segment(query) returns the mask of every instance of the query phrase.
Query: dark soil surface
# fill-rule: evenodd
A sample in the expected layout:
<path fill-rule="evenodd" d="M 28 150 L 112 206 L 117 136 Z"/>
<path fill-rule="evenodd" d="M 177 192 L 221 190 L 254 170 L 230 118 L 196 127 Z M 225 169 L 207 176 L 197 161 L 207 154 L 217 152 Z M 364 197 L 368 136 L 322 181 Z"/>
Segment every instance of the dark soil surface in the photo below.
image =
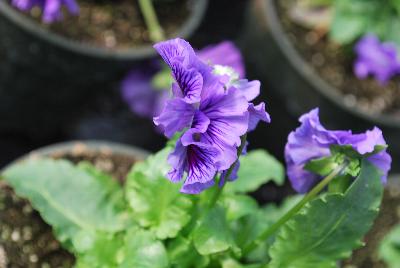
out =
<path fill-rule="evenodd" d="M 366 113 L 373 114 L 390 114 L 400 121 L 400 78 L 393 79 L 384 86 L 372 78 L 361 80 L 356 77 L 353 72 L 353 66 L 354 54 L 351 47 L 344 48 L 330 41 L 326 33 L 320 32 L 313 30 L 307 29 L 294 23 L 289 16 L 289 10 L 292 5 L 294 0 L 282 0 L 276 2 L 283 26 L 293 44 L 299 52 L 305 59 L 323 79 L 338 89 L 343 96 L 343 101 L 350 106 L 358 107 Z"/>
<path fill-rule="evenodd" d="M 345 262 L 343 266 L 345 268 L 382 268 L 386 267 L 384 263 L 378 259 L 377 250 L 381 241 L 384 237 L 396 224 L 400 223 L 400 177 L 395 179 L 389 180 L 389 183 L 385 190 L 382 206 L 377 219 L 376 220 L 373 227 L 365 238 L 365 247 L 355 251 L 351 259 Z"/>
<path fill-rule="evenodd" d="M 130 48 L 143 46 L 151 43 L 148 32 L 138 5 L 137 0 L 77 0 L 80 7 L 80 14 L 76 16 L 69 15 L 68 12 L 64 12 L 64 20 L 53 24 L 42 24 L 42 26 L 73 40 L 111 49 L 120 48 Z M 190 15 L 189 1 L 185 0 L 160 0 L 155 2 L 155 7 L 160 23 L 165 31 L 167 36 L 175 36 L 184 22 Z M 41 12 L 38 8 L 34 8 L 29 14 L 36 20 L 41 22 Z"/>
<path fill-rule="evenodd" d="M 51 227 L 44 222 L 38 213 L 32 207 L 27 200 L 17 197 L 11 188 L 0 182 L 0 268 L 61 268 L 72 267 L 74 263 L 74 258 L 71 254 L 64 250 L 53 235 Z M 99 154 L 89 150 L 82 144 L 77 144 L 69 153 L 64 152 L 56 153 L 51 156 L 57 159 L 62 158 L 67 159 L 75 163 L 85 160 L 89 161 L 101 170 L 112 175 L 120 180 L 127 174 L 135 160 L 127 155 L 113 155 L 111 151 L 107 149 L 101 150 Z"/>

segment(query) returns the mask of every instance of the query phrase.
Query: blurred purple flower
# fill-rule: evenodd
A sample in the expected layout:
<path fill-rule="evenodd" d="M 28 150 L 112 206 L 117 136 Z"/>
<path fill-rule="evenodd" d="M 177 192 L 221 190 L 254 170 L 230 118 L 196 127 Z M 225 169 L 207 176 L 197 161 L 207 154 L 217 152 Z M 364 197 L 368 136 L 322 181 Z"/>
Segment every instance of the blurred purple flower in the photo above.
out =
<path fill-rule="evenodd" d="M 394 76 L 400 73 L 400 60 L 398 56 L 396 46 L 391 43 L 381 43 L 377 37 L 372 34 L 368 34 L 358 41 L 355 47 L 355 51 L 357 55 L 357 58 L 354 65 L 354 72 L 359 79 L 363 79 L 372 74 L 381 84 L 384 84 Z"/>
<path fill-rule="evenodd" d="M 325 129 L 321 124 L 319 120 L 319 109 L 314 109 L 300 117 L 301 126 L 289 134 L 288 141 L 285 148 L 285 158 L 287 166 L 287 173 L 293 188 L 300 193 L 305 193 L 321 179 L 321 177 L 309 171 L 304 170 L 304 166 L 311 160 L 329 156 L 331 155 L 330 148 L 331 145 L 351 145 L 361 156 L 373 152 L 376 145 L 386 145 L 380 129 L 376 127 L 373 129 L 361 134 L 354 134 L 350 131 L 333 131 Z M 370 162 L 377 166 L 382 172 L 382 182 L 386 183 L 387 177 L 391 164 L 391 158 L 386 149 L 367 158 Z"/>
<path fill-rule="evenodd" d="M 231 79 L 225 80 L 226 75 L 220 75 L 214 72 L 213 68 L 198 58 L 188 42 L 181 39 L 175 39 L 156 44 L 155 48 L 171 69 L 175 82 L 172 86 L 173 98 L 167 101 L 163 110 L 159 116 L 154 118 L 155 124 L 162 127 L 166 136 L 171 138 L 175 133 L 183 131 L 183 134 L 178 141 L 174 151 L 170 154 L 168 161 L 172 168 L 167 177 L 173 182 L 177 182 L 183 179 L 184 173 L 188 173 L 181 190 L 184 193 L 196 194 L 213 185 L 215 174 L 228 170 L 232 165 L 237 163 L 237 149 L 241 144 L 241 137 L 254 127 L 260 120 L 270 122 L 269 114 L 261 110 L 265 107 L 263 103 L 255 108 L 253 104 L 248 102 L 254 99 L 259 91 L 259 82 L 248 82 L 247 80 L 231 81 Z M 223 84 L 224 80 L 230 84 Z"/>
<path fill-rule="evenodd" d="M 63 17 L 62 12 L 62 6 L 65 6 L 70 13 L 74 15 L 79 15 L 79 7 L 75 0 L 12 0 L 12 5 L 22 11 L 29 11 L 35 6 L 39 7 L 42 11 L 42 18 L 43 22 L 47 23 L 51 23 L 53 22 L 62 20 Z"/>
<path fill-rule="evenodd" d="M 121 83 L 121 94 L 124 101 L 128 103 L 131 110 L 137 115 L 148 118 L 152 118 L 160 113 L 165 103 L 169 96 L 169 91 L 158 90 L 153 87 L 151 83 L 151 77 L 157 73 L 160 68 L 158 62 L 154 61 L 138 70 L 134 70 L 130 71 Z"/>
<path fill-rule="evenodd" d="M 203 61 L 207 63 L 211 63 L 211 65 L 215 65 L 228 66 L 233 68 L 238 74 L 240 79 L 245 77 L 245 68 L 243 59 L 240 50 L 232 42 L 228 41 L 224 41 L 216 45 L 208 46 L 202 49 L 197 52 L 197 56 Z"/>
<path fill-rule="evenodd" d="M 128 104 L 133 112 L 141 116 L 149 118 L 159 115 L 164 104 L 169 95 L 169 87 L 164 90 L 154 88 L 152 84 L 152 78 L 163 68 L 157 62 L 153 62 L 145 67 L 133 70 L 129 72 L 122 82 L 121 86 L 121 90 L 123 98 Z M 206 63 L 208 63 L 231 67 L 238 73 L 240 78 L 244 77 L 245 74 L 242 56 L 238 48 L 231 41 L 224 41 L 219 44 L 209 46 L 199 51 L 197 56 Z"/>

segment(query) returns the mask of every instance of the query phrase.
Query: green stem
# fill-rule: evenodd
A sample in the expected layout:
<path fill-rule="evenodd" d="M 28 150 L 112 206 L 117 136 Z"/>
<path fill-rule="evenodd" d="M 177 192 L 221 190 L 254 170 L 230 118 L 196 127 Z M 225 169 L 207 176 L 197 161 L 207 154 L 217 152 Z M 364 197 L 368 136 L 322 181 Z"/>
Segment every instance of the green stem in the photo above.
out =
<path fill-rule="evenodd" d="M 275 233 L 278 229 L 302 209 L 304 205 L 313 199 L 320 192 L 344 169 L 346 165 L 339 165 L 327 176 L 319 183 L 307 194 L 303 197 L 304 198 L 285 214 L 275 223 L 258 236 L 258 238 L 246 246 L 245 246 L 243 251 L 243 255 L 247 254 L 256 248 L 260 242 L 264 241 L 270 236 Z"/>
<path fill-rule="evenodd" d="M 159 42 L 165 40 L 165 37 L 164 32 L 159 22 L 153 5 L 152 0 L 137 0 L 139 1 L 139 5 L 149 32 L 150 38 L 153 42 Z"/>

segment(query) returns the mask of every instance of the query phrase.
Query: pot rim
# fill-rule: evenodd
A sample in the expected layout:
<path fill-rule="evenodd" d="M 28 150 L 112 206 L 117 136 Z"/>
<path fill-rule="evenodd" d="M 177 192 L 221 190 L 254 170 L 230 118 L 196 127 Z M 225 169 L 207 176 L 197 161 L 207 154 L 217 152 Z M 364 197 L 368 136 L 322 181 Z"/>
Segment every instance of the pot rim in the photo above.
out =
<path fill-rule="evenodd" d="M 7 19 L 29 34 L 33 35 L 41 40 L 62 48 L 84 56 L 88 56 L 96 58 L 127 61 L 145 59 L 157 55 L 151 44 L 137 48 L 119 49 L 109 49 L 101 47 L 97 47 L 86 43 L 80 43 L 53 32 L 42 27 L 37 23 L 11 6 L 6 0 L 0 0 L 0 14 Z M 192 11 L 189 17 L 179 29 L 177 36 L 184 38 L 190 37 L 200 24 L 208 7 L 208 0 L 198 0 L 192 1 L 188 0 L 193 6 Z"/>
<path fill-rule="evenodd" d="M 131 156 L 141 161 L 145 160 L 150 154 L 148 151 L 129 145 L 127 145 L 120 143 L 102 140 L 74 140 L 72 141 L 60 142 L 35 149 L 19 157 L 3 167 L 2 170 L 3 171 L 17 163 L 31 158 L 42 157 L 47 157 L 55 153 L 66 152 L 70 152 L 78 146 L 84 146 L 93 152 L 100 152 L 104 150 L 111 150 L 111 154 L 119 154 Z"/>
<path fill-rule="evenodd" d="M 400 120 L 396 120 L 393 116 L 384 114 L 376 115 L 368 114 L 364 112 L 359 108 L 348 105 L 343 101 L 343 96 L 335 87 L 331 85 L 319 76 L 310 65 L 296 50 L 287 36 L 279 19 L 276 7 L 275 0 L 261 0 L 262 4 L 261 7 L 269 30 L 274 40 L 278 45 L 285 56 L 295 70 L 311 85 L 313 89 L 317 91 L 336 105 L 353 115 L 361 118 L 374 124 L 382 125 L 391 128 L 400 128 Z"/>

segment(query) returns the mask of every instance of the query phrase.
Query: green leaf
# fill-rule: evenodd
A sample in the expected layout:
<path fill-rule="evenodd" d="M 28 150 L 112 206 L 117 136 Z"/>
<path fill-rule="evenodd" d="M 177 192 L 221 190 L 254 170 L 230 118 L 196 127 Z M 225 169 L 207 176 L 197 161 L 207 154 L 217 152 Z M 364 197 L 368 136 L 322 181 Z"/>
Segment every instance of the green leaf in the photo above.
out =
<path fill-rule="evenodd" d="M 231 224 L 234 235 L 236 244 L 242 247 L 247 245 L 254 240 L 269 226 L 270 226 L 297 203 L 303 196 L 293 196 L 289 197 L 279 206 L 273 204 L 269 204 L 261 209 L 257 210 L 257 211 L 243 217 Z M 243 257 L 247 260 L 253 262 L 264 262 L 269 261 L 269 255 L 264 253 L 267 252 L 272 240 L 270 239 L 263 242 L 254 250 L 247 255 Z"/>
<path fill-rule="evenodd" d="M 278 185 L 283 185 L 285 176 L 283 165 L 271 155 L 264 150 L 258 149 L 260 150 L 254 150 L 250 152 L 246 155 L 240 157 L 240 168 L 238 172 L 238 178 L 235 182 L 226 184 L 224 191 L 231 192 L 244 193 L 251 192 L 256 190 L 262 185 L 270 181 L 274 181 Z"/>
<path fill-rule="evenodd" d="M 264 267 L 260 264 L 242 264 L 233 259 L 229 258 L 227 259 L 223 259 L 221 262 L 221 267 L 224 268 L 261 268 Z"/>
<path fill-rule="evenodd" d="M 390 0 L 392 6 L 396 11 L 397 14 L 395 15 L 399 16 L 400 14 L 400 0 Z"/>
<path fill-rule="evenodd" d="M 124 242 L 122 234 L 110 234 L 102 233 L 96 235 L 95 240 L 91 245 L 90 249 L 81 254 L 77 254 L 77 258 L 75 268 L 90 268 L 94 267 L 101 268 L 118 267 L 119 258 L 120 252 L 124 244 Z"/>
<path fill-rule="evenodd" d="M 330 37 L 337 42 L 341 44 L 348 44 L 356 40 L 357 38 L 366 33 L 370 21 L 374 19 L 374 16 L 376 12 L 376 2 L 374 1 L 354 0 L 350 1 L 346 0 L 334 0 L 335 9 L 335 13 L 330 32 Z"/>
<path fill-rule="evenodd" d="M 337 159 L 336 155 L 332 155 L 334 156 L 325 157 L 309 161 L 304 167 L 304 169 L 320 175 L 322 176 L 326 176 L 334 170 L 338 165 Z"/>
<path fill-rule="evenodd" d="M 121 263 L 118 267 L 121 268 L 130 268 L 134 267 L 141 268 L 164 268 L 169 267 L 169 263 L 167 253 L 163 243 L 155 238 L 154 234 L 149 231 L 137 228 L 132 228 L 134 229 L 129 230 L 125 238 L 125 245 L 122 253 L 123 257 L 122 256 L 123 261 Z"/>
<path fill-rule="evenodd" d="M 133 211 L 133 217 L 138 224 L 143 227 L 148 228 L 156 234 L 157 238 L 162 239 L 177 237 L 178 232 L 190 221 L 192 204 L 191 197 L 180 193 L 180 185 L 171 182 L 164 177 L 170 168 L 166 162 L 169 149 L 164 150 L 149 158 L 145 163 L 135 166 L 128 176 L 126 184 L 126 193 L 127 199 Z"/>
<path fill-rule="evenodd" d="M 328 194 L 310 202 L 306 208 L 296 215 L 281 228 L 276 238 L 274 245 L 270 248 L 270 255 L 272 259 L 269 268 L 280 267 L 313 268 L 336 267 L 336 261 L 350 256 L 352 250 L 362 245 L 361 239 L 371 226 L 377 214 L 380 204 L 382 195 L 383 187 L 381 183 L 381 172 L 374 166 L 365 159 L 362 163 L 362 167 L 360 175 L 349 188 L 345 194 Z"/>
<path fill-rule="evenodd" d="M 170 262 L 172 267 L 177 268 L 202 268 L 207 267 L 210 261 L 209 256 L 204 256 L 200 255 L 194 247 L 191 241 L 181 236 L 179 236 L 170 242 L 167 249 Z"/>
<path fill-rule="evenodd" d="M 231 231 L 226 220 L 226 212 L 223 208 L 219 206 L 215 206 L 214 208 L 210 209 L 198 223 L 194 230 L 193 229 L 192 237 L 194 245 L 198 252 L 202 255 L 207 255 L 221 252 L 225 251 L 229 249 L 235 249 L 236 247 L 234 243 Z"/>
<path fill-rule="evenodd" d="M 226 195 L 222 196 L 221 201 L 224 205 L 227 211 L 227 220 L 229 221 L 233 221 L 238 219 L 249 214 L 255 213 L 259 208 L 257 203 L 256 200 L 251 197 L 247 195 Z"/>
<path fill-rule="evenodd" d="M 398 268 L 400 263 L 400 225 L 398 225 L 392 230 L 391 230 L 389 234 L 385 236 L 385 237 L 382 241 L 379 247 L 379 257 L 386 263 L 389 268 Z"/>
<path fill-rule="evenodd" d="M 28 199 L 34 208 L 38 210 L 44 220 L 52 226 L 60 242 L 73 251 L 73 241 L 80 241 L 77 237 L 85 236 L 87 241 L 93 240 L 97 232 L 116 232 L 124 229 L 128 215 L 124 212 L 124 202 L 121 187 L 106 175 L 89 171 L 88 164 L 77 167 L 65 160 L 38 159 L 30 159 L 16 164 L 7 169 L 3 174 L 5 179 L 14 189 L 18 195 Z"/>

